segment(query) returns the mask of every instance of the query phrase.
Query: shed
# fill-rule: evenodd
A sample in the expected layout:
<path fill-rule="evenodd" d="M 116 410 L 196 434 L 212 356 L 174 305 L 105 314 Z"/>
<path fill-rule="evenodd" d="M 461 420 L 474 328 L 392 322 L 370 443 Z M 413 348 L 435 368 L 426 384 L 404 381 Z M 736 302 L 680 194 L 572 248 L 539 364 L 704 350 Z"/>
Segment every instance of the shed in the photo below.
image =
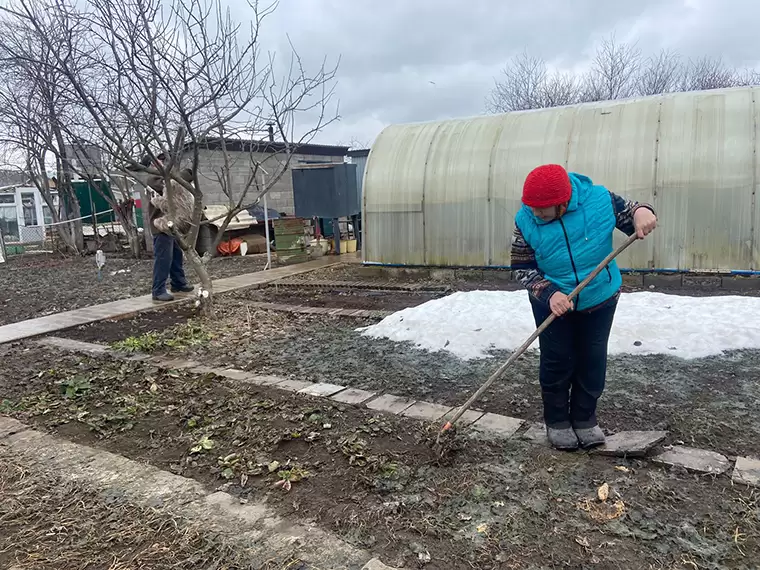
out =
<path fill-rule="evenodd" d="M 758 181 L 759 87 L 738 88 L 682 93 L 427 123 L 389 126 L 378 136 L 369 156 L 363 186 L 364 262 L 380 264 L 477 267 L 508 267 L 515 212 L 519 209 L 523 181 L 530 170 L 543 163 L 559 163 L 624 196 L 653 204 L 660 216 L 660 227 L 650 240 L 629 249 L 620 259 L 620 267 L 636 269 L 715 271 L 760 269 L 760 206 L 756 200 Z"/>

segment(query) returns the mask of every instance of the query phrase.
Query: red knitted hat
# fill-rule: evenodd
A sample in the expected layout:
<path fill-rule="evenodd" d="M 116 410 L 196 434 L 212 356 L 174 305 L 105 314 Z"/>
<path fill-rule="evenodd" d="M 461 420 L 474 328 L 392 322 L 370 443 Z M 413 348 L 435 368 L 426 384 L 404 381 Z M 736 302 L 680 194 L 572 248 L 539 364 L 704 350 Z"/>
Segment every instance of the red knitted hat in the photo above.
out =
<path fill-rule="evenodd" d="M 529 207 L 538 208 L 546 208 L 560 205 L 569 202 L 572 194 L 572 185 L 568 174 L 563 166 L 555 164 L 546 164 L 538 167 L 531 171 L 526 178 L 523 189 L 522 202 Z"/>

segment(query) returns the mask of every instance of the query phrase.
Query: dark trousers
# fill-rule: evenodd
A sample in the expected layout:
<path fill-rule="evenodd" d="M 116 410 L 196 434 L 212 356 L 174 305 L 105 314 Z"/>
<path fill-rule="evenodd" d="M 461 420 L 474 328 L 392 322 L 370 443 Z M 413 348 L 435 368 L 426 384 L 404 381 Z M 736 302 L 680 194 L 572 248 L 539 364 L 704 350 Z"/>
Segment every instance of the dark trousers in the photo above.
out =
<path fill-rule="evenodd" d="M 539 376 L 544 408 L 544 420 L 547 426 L 555 428 L 574 427 L 580 429 L 597 426 L 596 412 L 597 402 L 604 390 L 606 374 L 608 341 L 617 305 L 617 298 L 614 298 L 589 311 L 571 312 L 553 322 L 539 337 L 540 351 L 540 367 Z M 551 311 L 546 305 L 531 300 L 534 316 L 537 326 L 549 316 Z"/>
<path fill-rule="evenodd" d="M 160 295 L 166 291 L 166 285 L 167 279 L 171 278 L 171 287 L 176 288 L 186 287 L 187 282 L 183 267 L 183 253 L 179 245 L 173 236 L 163 233 L 155 233 L 153 240 L 153 249 L 154 257 L 153 280 L 152 292 L 153 296 Z"/>

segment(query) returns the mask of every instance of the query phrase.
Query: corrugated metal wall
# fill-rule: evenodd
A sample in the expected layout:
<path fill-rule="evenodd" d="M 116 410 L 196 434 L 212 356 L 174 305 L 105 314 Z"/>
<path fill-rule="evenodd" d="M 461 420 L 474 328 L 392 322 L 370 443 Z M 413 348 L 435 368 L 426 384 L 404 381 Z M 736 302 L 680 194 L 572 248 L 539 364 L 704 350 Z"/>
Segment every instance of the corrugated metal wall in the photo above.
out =
<path fill-rule="evenodd" d="M 661 222 L 653 238 L 629 249 L 620 259 L 621 267 L 637 269 L 720 270 L 757 270 L 760 266 L 758 248 L 760 208 L 755 199 L 758 181 L 757 141 L 758 129 L 757 87 L 733 89 L 675 94 L 625 101 L 599 103 L 433 123 L 391 126 L 383 131 L 371 149 L 364 180 L 363 191 L 365 230 L 364 254 L 366 262 L 411 265 L 470 266 L 509 266 L 514 215 L 519 208 L 523 181 L 529 170 L 543 163 L 559 163 L 624 196 L 654 204 Z"/>
<path fill-rule="evenodd" d="M 351 163 L 357 165 L 356 172 L 357 186 L 360 200 L 362 200 L 362 195 L 363 179 L 367 162 L 367 156 L 356 156 L 351 158 Z"/>

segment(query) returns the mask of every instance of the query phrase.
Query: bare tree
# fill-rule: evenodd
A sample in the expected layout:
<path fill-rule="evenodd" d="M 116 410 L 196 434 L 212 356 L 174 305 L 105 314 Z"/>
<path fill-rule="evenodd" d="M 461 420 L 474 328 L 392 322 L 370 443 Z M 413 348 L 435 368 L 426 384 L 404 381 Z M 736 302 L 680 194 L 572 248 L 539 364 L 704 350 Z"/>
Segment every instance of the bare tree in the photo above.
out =
<path fill-rule="evenodd" d="M 746 69 L 736 72 L 736 86 L 756 86 L 760 85 L 760 71 L 753 69 Z"/>
<path fill-rule="evenodd" d="M 682 77 L 681 90 L 684 91 L 709 90 L 736 86 L 739 82 L 739 78 L 736 70 L 726 66 L 721 58 L 714 58 L 705 56 L 696 60 L 690 60 L 687 64 Z"/>
<path fill-rule="evenodd" d="M 526 51 L 513 58 L 511 62 L 502 72 L 502 79 L 496 81 L 487 104 L 490 111 L 497 113 L 532 109 L 540 107 L 540 93 L 546 81 L 547 73 L 545 62 L 538 58 L 529 56 Z"/>
<path fill-rule="evenodd" d="M 519 55 L 514 57 L 510 64 L 502 71 L 502 77 L 496 81 L 486 104 L 488 110 L 495 113 L 534 109 L 572 104 L 578 100 L 578 82 L 569 74 L 550 73 L 545 62 L 539 58 L 529 56 L 526 51 Z"/>
<path fill-rule="evenodd" d="M 69 120 L 67 105 L 60 84 L 60 77 L 50 65 L 54 58 L 51 47 L 36 40 L 36 35 L 16 22 L 6 21 L 0 23 L 0 128 L 0 139 L 5 146 L 20 154 L 20 161 L 14 165 L 28 175 L 31 182 L 35 185 L 47 206 L 58 234 L 67 250 L 80 253 L 83 247 L 79 202 L 71 184 L 71 177 L 64 141 L 64 126 Z M 24 57 L 17 57 L 19 53 L 24 54 L 34 52 L 41 61 L 45 61 L 49 65 L 36 65 Z M 56 184 L 54 190 L 48 172 L 52 165 L 56 172 Z M 58 193 L 58 205 L 54 198 L 53 190 Z"/>
<path fill-rule="evenodd" d="M 610 100 L 629 97 L 636 93 L 636 80 L 641 64 L 641 53 L 636 44 L 618 43 L 614 34 L 602 41 L 592 61 L 591 70 L 585 78 L 583 100 L 587 101 Z"/>
<path fill-rule="evenodd" d="M 679 88 L 679 83 L 682 79 L 682 67 L 680 55 L 673 51 L 663 49 L 657 54 L 646 59 L 641 68 L 636 79 L 636 94 L 643 96 L 674 92 Z"/>
<path fill-rule="evenodd" d="M 638 47 L 634 44 L 618 42 L 614 34 L 602 41 L 591 62 L 591 69 L 581 77 L 556 72 L 549 75 L 544 61 L 524 53 L 513 59 L 496 82 L 485 105 L 488 112 L 506 112 L 594 101 L 613 100 L 635 96 L 644 96 L 681 91 L 703 90 L 760 84 L 760 72 L 754 69 L 738 70 L 726 66 L 720 58 L 705 57 L 683 63 L 677 51 L 663 50 L 644 59 Z"/>
<path fill-rule="evenodd" d="M 96 141 L 117 171 L 128 172 L 139 178 L 158 176 L 165 181 L 170 220 L 178 220 L 174 200 L 175 184 L 193 194 L 195 201 L 190 229 L 185 235 L 172 230 L 201 281 L 205 309 L 211 309 L 212 285 L 206 266 L 209 257 L 200 258 L 194 247 L 203 218 L 204 178 L 199 175 L 203 152 L 212 140 L 221 153 L 221 164 L 213 172 L 228 201 L 228 212 L 223 218 L 217 242 L 232 217 L 241 209 L 256 203 L 287 170 L 294 151 L 338 116 L 330 112 L 336 68 L 324 63 L 310 74 L 293 48 L 289 64 L 281 66 L 274 56 L 261 54 L 258 35 L 263 21 L 278 6 L 274 3 L 262 8 L 254 0 L 249 3 L 251 19 L 249 28 L 236 24 L 216 0 L 83 0 L 79 2 L 18 0 L 4 11 L 10 18 L 34 29 L 49 42 L 58 40 L 53 30 L 86 31 L 87 43 L 83 46 L 66 39 L 52 67 L 64 77 L 69 97 L 82 107 L 97 134 Z M 270 123 L 280 142 L 262 157 L 259 144 L 248 144 L 245 180 L 233 178 L 233 154 L 229 149 L 261 135 Z M 182 164 L 193 168 L 194 181 L 183 180 L 179 173 Z M 83 67 L 70 65 L 82 57 L 87 62 Z M 30 53 L 27 58 L 38 65 L 46 65 Z M 150 160 L 140 161 L 145 154 Z"/>

